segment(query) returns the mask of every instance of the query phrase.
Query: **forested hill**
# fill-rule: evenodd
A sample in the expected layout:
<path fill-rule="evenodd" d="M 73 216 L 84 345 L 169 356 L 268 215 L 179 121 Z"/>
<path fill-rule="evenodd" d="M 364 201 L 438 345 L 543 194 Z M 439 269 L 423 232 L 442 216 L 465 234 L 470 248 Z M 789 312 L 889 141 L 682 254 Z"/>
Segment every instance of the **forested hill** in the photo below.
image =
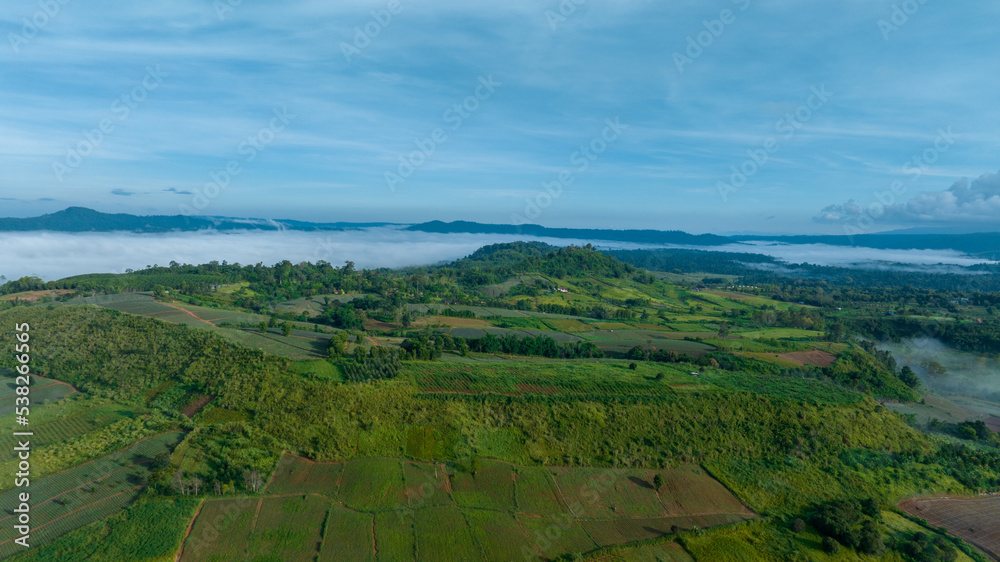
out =
<path fill-rule="evenodd" d="M 168 216 L 164 215 L 139 216 L 128 214 L 109 214 L 82 207 L 71 207 L 61 211 L 32 218 L 0 218 L 0 231 L 110 232 L 121 231 L 144 233 L 156 233 L 176 231 L 193 231 L 209 229 L 220 230 L 292 230 L 313 231 L 386 226 L 393 223 L 347 223 L 343 222 L 317 223 L 289 220 L 250 219 L 201 217 L 181 215 Z"/>
<path fill-rule="evenodd" d="M 519 235 L 570 239 L 611 241 L 656 244 L 676 244 L 706 246 L 718 246 L 732 243 L 732 239 L 711 234 L 694 235 L 682 231 L 638 230 L 587 229 L 573 228 L 552 228 L 531 224 L 516 225 L 508 224 L 486 224 L 464 221 L 446 222 L 433 221 L 410 226 L 407 230 L 438 233 L 478 233 Z"/>
<path fill-rule="evenodd" d="M 485 246 L 467 257 L 439 267 L 456 270 L 462 283 L 469 286 L 475 286 L 502 281 L 516 275 L 531 273 L 560 278 L 571 276 L 602 276 L 616 278 L 633 278 L 645 282 L 652 282 L 652 276 L 645 271 L 595 250 L 590 244 L 584 247 L 572 246 L 561 248 L 538 242 L 513 242 Z"/>

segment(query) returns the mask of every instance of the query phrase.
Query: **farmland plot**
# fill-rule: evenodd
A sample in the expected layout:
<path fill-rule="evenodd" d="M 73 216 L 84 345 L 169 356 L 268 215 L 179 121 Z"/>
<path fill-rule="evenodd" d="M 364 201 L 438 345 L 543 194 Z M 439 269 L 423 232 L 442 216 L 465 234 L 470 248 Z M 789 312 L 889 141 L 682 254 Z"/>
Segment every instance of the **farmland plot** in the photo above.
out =
<path fill-rule="evenodd" d="M 474 536 L 461 511 L 453 507 L 430 507 L 417 510 L 414 517 L 415 525 L 417 559 L 423 561 L 468 560 L 482 560 L 484 556 L 477 543 Z M 447 532 L 441 531 L 447 528 Z"/>
<path fill-rule="evenodd" d="M 519 467 L 516 473 L 516 499 L 519 512 L 527 515 L 550 516 L 567 516 L 571 515 L 560 500 L 553 477 L 547 468 L 541 467 Z"/>
<path fill-rule="evenodd" d="M 334 561 L 344 560 L 357 561 L 374 561 L 376 544 L 374 516 L 368 513 L 360 513 L 335 504 L 330 510 L 326 525 L 326 534 L 324 538 L 323 547 L 317 560 L 323 561 L 327 560 Z"/>
<path fill-rule="evenodd" d="M 396 511 L 376 513 L 374 517 L 375 543 L 377 551 L 377 560 L 389 562 L 411 562 L 415 560 L 414 511 L 408 510 L 396 510 Z"/>
<path fill-rule="evenodd" d="M 210 500 L 206 501 L 195 519 L 191 532 L 184 545 L 180 559 L 181 562 L 195 561 L 222 562 L 247 559 L 248 540 L 259 500 L 246 498 L 227 500 Z"/>
<path fill-rule="evenodd" d="M 971 498 L 927 498 L 906 500 L 900 504 L 900 508 L 912 515 L 926 520 L 931 527 L 937 528 L 944 527 L 951 533 L 973 544 L 996 559 L 1000 559 L 1000 495 Z"/>
<path fill-rule="evenodd" d="M 308 495 L 300 496 L 264 498 L 261 502 L 260 510 L 250 536 L 249 559 L 253 559 L 257 556 L 275 556 L 284 561 L 314 561 L 324 541 L 321 532 L 330 507 L 330 501 L 324 498 Z"/>
<path fill-rule="evenodd" d="M 318 493 L 333 497 L 337 496 L 339 479 L 344 465 L 340 463 L 317 463 L 297 456 L 285 454 L 281 459 L 267 488 L 267 492 L 273 495 L 304 493 Z"/>
<path fill-rule="evenodd" d="M 515 510 L 514 493 L 514 473 L 510 465 L 496 461 L 482 460 L 475 475 L 463 472 L 457 472 L 452 479 L 453 495 L 457 504 L 464 509 L 468 507 L 494 510 L 511 511 Z"/>
<path fill-rule="evenodd" d="M 150 438 L 111 455 L 32 482 L 31 489 L 33 529 L 31 534 L 33 545 L 43 544 L 71 531 L 100 520 L 124 509 L 136 499 L 148 481 L 150 473 L 148 465 L 152 457 L 178 442 L 182 436 L 178 431 Z M 18 495 L 22 490 L 15 488 L 0 494 L 0 557 L 6 557 L 23 548 L 13 543 L 16 534 L 12 526 L 14 509 L 19 504 Z"/>
<path fill-rule="evenodd" d="M 404 480 L 401 460 L 388 458 L 365 458 L 350 461 L 344 465 L 339 492 L 339 499 L 352 509 L 367 511 L 398 509 L 408 504 L 404 492 Z"/>

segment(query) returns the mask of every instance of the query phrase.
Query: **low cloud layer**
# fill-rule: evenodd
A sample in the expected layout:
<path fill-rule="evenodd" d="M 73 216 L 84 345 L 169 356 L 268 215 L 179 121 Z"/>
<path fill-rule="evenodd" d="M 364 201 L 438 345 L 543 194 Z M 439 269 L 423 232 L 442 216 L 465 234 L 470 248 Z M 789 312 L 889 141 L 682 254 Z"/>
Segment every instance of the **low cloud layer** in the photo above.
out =
<path fill-rule="evenodd" d="M 488 244 L 521 240 L 538 240 L 559 246 L 584 244 L 588 241 L 487 234 L 442 234 L 406 231 L 388 227 L 336 232 L 263 231 L 170 233 L 166 234 L 26 232 L 20 233 L 0 233 L 0 274 L 9 280 L 31 275 L 50 280 L 88 273 L 121 273 L 128 269 L 140 269 L 153 264 L 164 266 L 172 262 L 196 264 L 225 260 L 230 263 L 271 265 L 286 259 L 294 263 L 324 260 L 338 266 L 349 260 L 364 268 L 424 265 L 461 258 Z M 848 267 L 870 267 L 888 263 L 923 265 L 946 264 L 964 266 L 985 262 L 953 251 L 889 250 L 821 245 L 799 245 L 760 243 L 697 249 L 766 254 L 788 263 L 807 263 Z M 597 242 L 599 248 L 650 248 L 658 246 Z"/>
<path fill-rule="evenodd" d="M 903 203 L 886 206 L 881 214 L 852 200 L 847 203 L 827 206 L 813 219 L 818 222 L 851 224 L 864 219 L 866 213 L 870 218 L 890 224 L 946 224 L 965 225 L 971 222 L 997 225 L 1000 214 L 1000 173 L 987 173 L 971 181 L 962 178 L 946 190 L 922 192 Z"/>
<path fill-rule="evenodd" d="M 181 263 L 200 264 L 215 260 L 232 263 L 272 265 L 286 259 L 294 263 L 324 260 L 339 266 L 349 260 L 364 268 L 423 265 L 461 258 L 488 244 L 518 240 L 540 240 L 556 245 L 567 245 L 579 241 L 496 235 L 418 233 L 389 228 L 373 228 L 339 232 L 280 232 L 268 231 L 171 233 L 165 234 L 28 232 L 22 233 L 0 233 L 0 274 L 10 280 L 32 275 L 51 280 L 80 274 L 104 272 L 122 273 L 127 269 L 140 269 L 153 264 L 165 266 L 174 261 Z"/>
<path fill-rule="evenodd" d="M 889 265 L 894 264 L 904 264 L 912 266 L 968 266 L 992 262 L 951 250 L 895 249 L 882 249 L 848 246 L 837 246 L 822 244 L 788 244 L 761 241 L 737 245 L 729 245 L 712 248 L 719 251 L 760 254 L 771 256 L 781 261 L 792 264 L 806 263 L 816 265 L 855 268 L 864 268 L 905 269 Z M 954 272 L 953 267 L 947 272 Z"/>

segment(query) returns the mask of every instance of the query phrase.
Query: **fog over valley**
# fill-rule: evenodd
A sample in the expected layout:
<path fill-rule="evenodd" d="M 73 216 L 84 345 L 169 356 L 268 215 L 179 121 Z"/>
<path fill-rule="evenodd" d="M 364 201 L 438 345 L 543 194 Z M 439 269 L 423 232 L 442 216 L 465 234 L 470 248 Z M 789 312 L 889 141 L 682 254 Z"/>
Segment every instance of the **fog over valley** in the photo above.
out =
<path fill-rule="evenodd" d="M 9 280 L 31 275 L 52 280 L 80 274 L 118 272 L 175 262 L 197 264 L 213 261 L 247 264 L 261 263 L 269 265 L 285 260 L 295 263 L 323 260 L 337 265 L 349 260 L 361 268 L 400 267 L 431 264 L 461 258 L 488 244 L 521 240 L 536 240 L 559 246 L 592 242 L 601 249 L 621 249 L 679 247 L 499 234 L 434 233 L 403 231 L 395 227 L 374 227 L 354 230 L 316 232 L 294 231 L 209 231 L 144 234 L 121 232 L 93 233 L 70 233 L 39 231 L 0 233 L 0 274 Z M 890 250 L 810 244 L 786 244 L 760 242 L 697 249 L 769 255 L 791 264 L 806 263 L 844 267 L 886 268 L 893 267 L 916 267 L 952 271 L 957 267 L 991 262 L 949 250 Z"/>

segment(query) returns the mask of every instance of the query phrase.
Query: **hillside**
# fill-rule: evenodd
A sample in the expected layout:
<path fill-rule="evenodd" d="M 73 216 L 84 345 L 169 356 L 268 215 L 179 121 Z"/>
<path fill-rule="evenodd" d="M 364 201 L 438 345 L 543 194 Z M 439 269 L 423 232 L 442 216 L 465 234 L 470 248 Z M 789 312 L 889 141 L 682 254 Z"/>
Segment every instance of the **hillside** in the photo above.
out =
<path fill-rule="evenodd" d="M 39 540 L 38 560 L 74 554 L 101 557 L 126 547 L 161 557 L 244 559 L 279 550 L 286 559 L 324 557 L 341 547 L 357 554 L 399 552 L 398 559 L 440 560 L 452 555 L 496 560 L 665 556 L 717 561 L 721 548 L 763 560 L 823 559 L 823 536 L 868 559 L 905 560 L 921 533 L 939 535 L 894 508 L 900 498 L 932 493 L 973 494 L 1000 488 L 1000 440 L 952 425 L 925 427 L 884 407 L 884 399 L 918 406 L 931 395 L 886 352 L 848 337 L 836 308 L 784 302 L 765 295 L 666 282 L 593 249 L 517 243 L 485 247 L 451 264 L 393 272 L 307 264 L 182 266 L 58 281 L 37 290 L 32 304 L 13 295 L 0 303 L 0 339 L 13 340 L 15 324 L 31 324 L 33 373 L 72 385 L 38 387 L 31 418 L 41 435 L 55 436 L 32 453 L 41 486 L 59 487 L 59 472 L 92 462 L 110 463 L 116 451 L 158 435 L 179 435 L 136 459 L 131 491 L 112 507 L 80 495 L 71 516 Z M 157 529 L 165 541 L 153 545 L 103 540 L 136 532 L 138 524 Z M 210 539 L 214 516 L 228 511 L 242 514 L 225 522 L 224 541 Z M 942 537 L 944 551 L 978 556 L 967 543 Z M 558 521 L 566 521 L 559 535 L 538 539 Z M 0 367 L 16 367 L 13 355 L 0 356 Z M 290 511 L 303 523 L 288 525 Z M 68 294 L 48 293 L 60 284 Z"/>

